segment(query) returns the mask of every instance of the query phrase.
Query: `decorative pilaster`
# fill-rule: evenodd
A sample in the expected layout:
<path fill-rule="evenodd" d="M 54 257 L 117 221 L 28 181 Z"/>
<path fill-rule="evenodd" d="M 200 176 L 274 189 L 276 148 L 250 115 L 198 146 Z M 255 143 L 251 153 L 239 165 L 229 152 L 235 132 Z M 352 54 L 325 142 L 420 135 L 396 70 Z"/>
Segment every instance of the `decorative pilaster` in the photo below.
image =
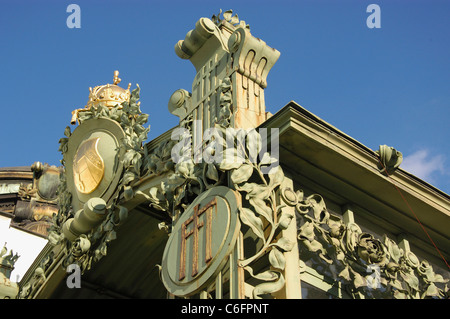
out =
<path fill-rule="evenodd" d="M 265 42 L 252 36 L 246 23 L 233 16 L 231 10 L 210 19 L 201 18 L 194 29 L 188 32 L 185 38 L 176 44 L 175 51 L 180 58 L 189 59 L 196 68 L 197 73 L 192 85 L 192 94 L 185 90 L 176 90 L 169 100 L 169 111 L 180 118 L 180 128 L 187 128 L 193 143 L 180 143 L 179 154 L 184 154 L 175 166 L 173 182 L 151 190 L 150 194 L 155 204 L 169 211 L 193 195 L 191 190 L 198 190 L 198 195 L 220 185 L 227 186 L 242 197 L 238 215 L 247 235 L 254 238 L 257 248 L 250 251 L 243 249 L 243 243 L 239 240 L 234 252 L 230 254 L 230 274 L 237 275 L 229 281 L 234 283 L 234 288 L 230 288 L 230 296 L 260 298 L 264 295 L 281 291 L 285 288 L 286 278 L 296 281 L 298 259 L 293 260 L 292 248 L 296 247 L 295 228 L 289 227 L 294 216 L 292 208 L 284 208 L 281 196 L 286 187 L 281 187 L 285 177 L 281 167 L 269 170 L 277 160 L 266 153 L 256 161 L 255 150 L 258 154 L 260 149 L 258 132 L 250 130 L 266 120 L 264 97 L 267 75 L 279 56 L 279 52 L 267 46 Z M 198 149 L 202 155 L 207 154 L 214 156 L 214 162 L 197 161 Z M 291 298 L 298 298 L 301 292 L 290 289 L 280 293 Z M 213 139 L 205 137 L 208 128 L 215 128 L 218 136 Z M 228 139 L 229 135 L 246 135 L 245 142 Z M 265 269 L 252 268 L 263 259 L 267 259 Z M 250 281 L 244 285 L 244 272 L 250 275 Z M 194 149 L 193 161 L 189 156 Z M 177 208 L 182 214 L 184 209 Z M 182 196 L 171 196 L 178 193 Z"/>
<path fill-rule="evenodd" d="M 196 23 L 195 29 L 188 32 L 184 40 L 179 40 L 175 47 L 175 51 L 180 58 L 189 59 L 196 68 L 197 73 L 192 86 L 192 93 L 182 90 L 175 91 L 169 102 L 169 110 L 182 120 L 191 114 L 195 125 L 201 125 L 200 133 L 213 126 L 224 118 L 223 113 L 229 113 L 230 125 L 236 128 L 254 128 L 266 120 L 264 90 L 267 86 L 267 75 L 279 57 L 280 53 L 250 33 L 249 27 L 244 21 L 240 21 L 230 10 L 223 14 L 224 19 L 220 19 L 220 14 L 212 19 L 202 18 Z M 230 96 L 224 98 L 223 81 L 230 81 Z M 195 126 L 194 131 L 199 130 Z"/>
<path fill-rule="evenodd" d="M 251 35 L 249 29 L 241 27 L 235 30 L 228 40 L 228 46 L 233 57 L 232 64 L 232 69 L 235 71 L 231 77 L 231 81 L 233 84 L 233 101 L 235 114 L 234 115 L 234 126 L 241 128 L 253 128 L 258 126 L 266 120 L 266 115 L 264 94 L 264 90 L 267 86 L 267 75 L 281 54 L 276 50 L 266 45 L 265 42 Z"/>

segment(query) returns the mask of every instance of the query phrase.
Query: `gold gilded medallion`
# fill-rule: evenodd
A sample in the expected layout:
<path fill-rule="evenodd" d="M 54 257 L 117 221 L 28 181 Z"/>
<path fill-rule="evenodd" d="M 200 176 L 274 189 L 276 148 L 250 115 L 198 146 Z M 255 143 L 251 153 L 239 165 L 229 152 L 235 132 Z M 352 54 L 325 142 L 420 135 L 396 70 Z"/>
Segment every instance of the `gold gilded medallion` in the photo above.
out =
<path fill-rule="evenodd" d="M 73 173 L 75 186 L 80 193 L 88 194 L 94 191 L 99 185 L 104 175 L 104 162 L 98 151 L 97 146 L 100 139 L 99 137 L 84 141 L 79 147 L 74 158 L 73 165 Z"/>

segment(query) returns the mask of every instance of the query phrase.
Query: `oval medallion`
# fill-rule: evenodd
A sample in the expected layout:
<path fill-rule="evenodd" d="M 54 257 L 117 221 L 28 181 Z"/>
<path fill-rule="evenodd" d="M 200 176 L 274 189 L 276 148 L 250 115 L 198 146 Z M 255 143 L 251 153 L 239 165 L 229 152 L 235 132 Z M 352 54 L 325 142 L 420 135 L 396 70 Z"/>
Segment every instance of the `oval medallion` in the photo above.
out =
<path fill-rule="evenodd" d="M 222 186 L 212 188 L 198 196 L 186 210 L 176 223 L 166 245 L 163 256 L 161 273 L 163 284 L 170 293 L 177 296 L 187 296 L 197 293 L 209 285 L 215 280 L 215 276 L 222 270 L 235 246 L 240 228 L 238 217 L 239 204 L 235 193 L 229 188 Z"/>
<path fill-rule="evenodd" d="M 85 141 L 79 146 L 73 161 L 73 171 L 74 183 L 78 191 L 84 194 L 88 194 L 94 191 L 99 185 L 104 175 L 105 168 L 103 160 L 99 153 L 97 148 L 100 137 L 92 138 Z"/>

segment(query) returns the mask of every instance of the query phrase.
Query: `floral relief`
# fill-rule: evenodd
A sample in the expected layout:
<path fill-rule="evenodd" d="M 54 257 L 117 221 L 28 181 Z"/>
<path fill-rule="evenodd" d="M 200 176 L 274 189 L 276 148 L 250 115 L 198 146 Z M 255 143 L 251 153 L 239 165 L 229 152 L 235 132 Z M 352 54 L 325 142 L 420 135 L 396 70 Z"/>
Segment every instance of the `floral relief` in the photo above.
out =
<path fill-rule="evenodd" d="M 392 240 L 385 236 L 383 240 L 376 239 L 373 235 L 362 231 L 356 223 L 352 222 L 345 224 L 340 217 L 328 212 L 323 199 L 320 195 L 312 195 L 305 198 L 301 191 L 297 191 L 296 209 L 298 228 L 299 254 L 301 260 L 321 269 L 321 273 L 326 273 L 330 276 L 335 276 L 334 280 L 341 282 L 350 296 L 354 298 L 396 298 L 400 299 L 419 298 L 441 298 L 445 299 L 449 297 L 448 279 L 444 279 L 442 275 L 435 273 L 432 267 L 426 260 L 420 261 L 415 254 L 408 249 L 401 248 Z"/>

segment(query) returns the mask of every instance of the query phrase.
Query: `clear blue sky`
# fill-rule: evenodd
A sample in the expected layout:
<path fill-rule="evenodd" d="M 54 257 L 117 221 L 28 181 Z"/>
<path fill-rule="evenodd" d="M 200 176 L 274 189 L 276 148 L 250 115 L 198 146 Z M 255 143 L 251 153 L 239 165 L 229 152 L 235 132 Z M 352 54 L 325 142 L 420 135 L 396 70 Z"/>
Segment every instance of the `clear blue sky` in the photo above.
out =
<path fill-rule="evenodd" d="M 112 82 L 113 71 L 119 69 L 123 85 L 139 83 L 141 90 L 141 110 L 149 114 L 150 140 L 177 124 L 177 118 L 167 111 L 167 102 L 172 93 L 179 88 L 190 90 L 195 71 L 190 62 L 177 58 L 173 47 L 195 24 L 200 17 L 210 17 L 222 10 L 231 9 L 250 25 L 253 34 L 281 52 L 280 58 L 269 74 L 266 101 L 268 111 L 274 113 L 292 100 L 375 151 L 381 143 L 393 146 L 406 156 L 405 165 L 427 181 L 450 194 L 450 1 L 425 0 L 421 1 L 334 0 L 326 1 L 154 1 L 62 1 L 0 1 L 0 88 L 1 92 L 0 141 L 0 167 L 30 165 L 37 160 L 59 166 L 58 142 L 70 121 L 71 111 L 86 104 L 90 87 Z M 70 29 L 66 26 L 67 6 L 73 2 L 81 7 L 81 29 Z M 372 3 L 379 4 L 381 11 L 381 29 L 368 29 L 366 7 Z"/>

